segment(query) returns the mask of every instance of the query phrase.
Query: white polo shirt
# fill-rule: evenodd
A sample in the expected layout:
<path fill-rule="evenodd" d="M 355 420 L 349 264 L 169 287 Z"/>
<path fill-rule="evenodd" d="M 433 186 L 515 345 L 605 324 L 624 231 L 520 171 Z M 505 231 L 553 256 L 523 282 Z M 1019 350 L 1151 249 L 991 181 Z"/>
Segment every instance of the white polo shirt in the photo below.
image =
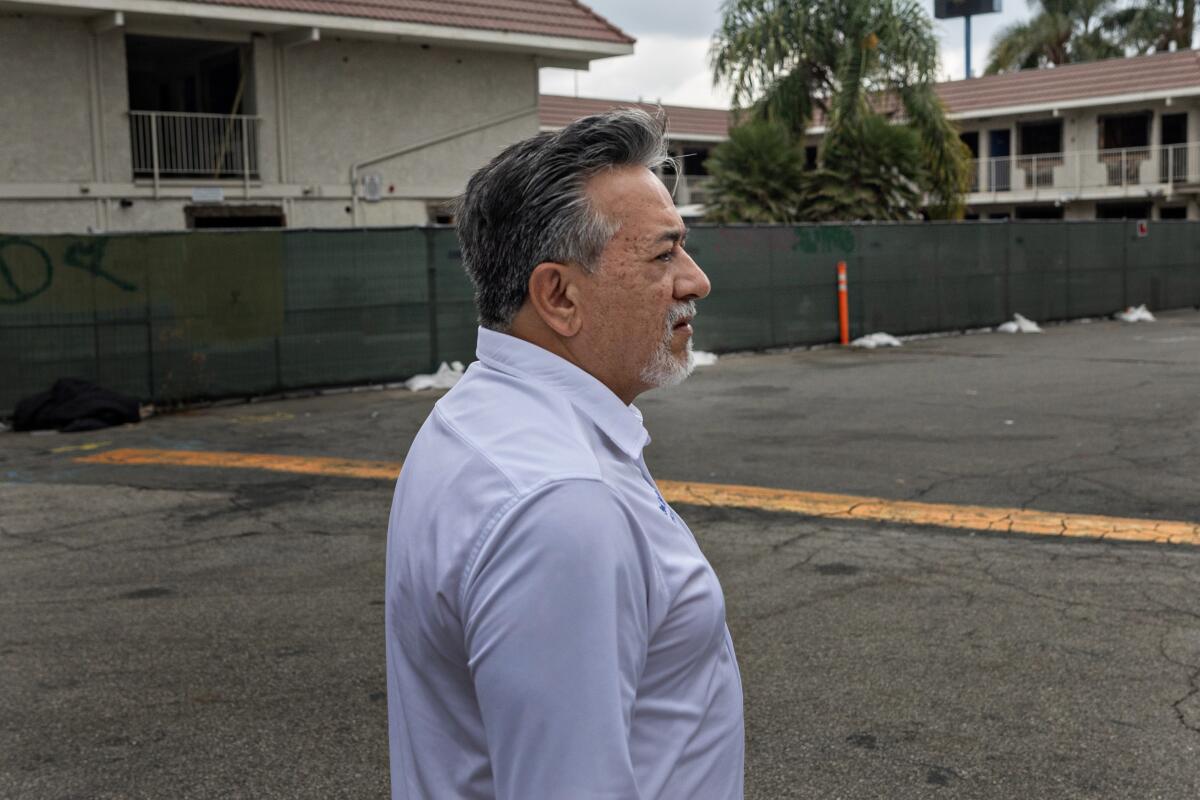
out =
<path fill-rule="evenodd" d="M 674 798 L 725 800 L 742 797 L 744 756 L 742 690 L 720 585 L 689 529 L 660 496 L 641 455 L 649 439 L 639 413 L 584 371 L 532 343 L 480 328 L 476 363 L 436 406 L 415 439 L 396 487 L 388 534 L 386 594 L 387 668 L 392 795 L 393 799 L 498 798 L 518 800 Z"/>

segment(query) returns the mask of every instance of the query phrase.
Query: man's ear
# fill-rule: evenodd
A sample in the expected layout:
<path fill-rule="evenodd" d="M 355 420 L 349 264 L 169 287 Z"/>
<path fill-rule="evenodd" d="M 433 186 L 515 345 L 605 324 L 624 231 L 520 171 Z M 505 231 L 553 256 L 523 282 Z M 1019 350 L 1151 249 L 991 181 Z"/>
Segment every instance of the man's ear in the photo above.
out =
<path fill-rule="evenodd" d="M 560 336 L 569 338 L 577 334 L 582 324 L 582 316 L 579 304 L 581 293 L 580 281 L 582 274 L 578 268 L 555 262 L 543 262 L 536 266 L 530 276 L 528 286 L 528 301 L 544 324 Z"/>

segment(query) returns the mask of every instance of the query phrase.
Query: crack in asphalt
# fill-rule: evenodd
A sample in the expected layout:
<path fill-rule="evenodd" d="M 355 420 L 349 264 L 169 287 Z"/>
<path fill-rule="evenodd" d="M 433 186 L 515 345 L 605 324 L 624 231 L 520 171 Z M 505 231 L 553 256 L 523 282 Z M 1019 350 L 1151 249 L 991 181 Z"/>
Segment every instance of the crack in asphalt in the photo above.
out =
<path fill-rule="evenodd" d="M 1200 666 L 1196 666 L 1194 671 L 1190 676 L 1188 681 L 1191 690 L 1171 705 L 1181 725 L 1185 728 L 1200 735 L 1200 709 L 1195 710 L 1194 721 L 1189 721 L 1189 717 L 1193 715 L 1186 707 L 1194 698 L 1200 699 Z"/>

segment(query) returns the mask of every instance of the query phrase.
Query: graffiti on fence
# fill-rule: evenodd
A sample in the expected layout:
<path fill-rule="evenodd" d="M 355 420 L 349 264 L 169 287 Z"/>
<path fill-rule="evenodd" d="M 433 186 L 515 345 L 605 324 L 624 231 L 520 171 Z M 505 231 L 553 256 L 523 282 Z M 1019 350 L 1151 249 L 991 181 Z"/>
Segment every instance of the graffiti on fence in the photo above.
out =
<path fill-rule="evenodd" d="M 0 237 L 0 304 L 19 304 L 29 302 L 49 289 L 54 282 L 55 266 L 54 261 L 44 247 L 28 239 L 17 237 Z M 104 280 L 127 292 L 134 292 L 138 290 L 137 286 L 107 271 L 104 264 L 108 239 L 99 238 L 73 242 L 67 246 L 62 259 L 62 265 L 86 272 L 96 279 Z M 15 262 L 15 255 L 23 252 L 25 262 L 33 261 L 33 269 L 21 270 L 22 274 L 16 274 L 6 256 Z"/>
<path fill-rule="evenodd" d="M 856 248 L 855 238 L 851 229 L 844 226 L 823 226 L 801 227 L 795 228 L 795 242 L 792 249 L 812 254 L 819 253 L 829 253 L 846 254 L 853 253 Z"/>

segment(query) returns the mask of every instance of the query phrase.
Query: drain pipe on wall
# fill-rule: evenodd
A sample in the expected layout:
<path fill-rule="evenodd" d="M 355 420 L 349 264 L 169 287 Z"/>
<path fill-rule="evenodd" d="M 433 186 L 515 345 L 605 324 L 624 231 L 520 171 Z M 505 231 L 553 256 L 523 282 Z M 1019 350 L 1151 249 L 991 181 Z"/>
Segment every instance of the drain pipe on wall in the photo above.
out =
<path fill-rule="evenodd" d="M 288 66 L 287 51 L 294 48 L 321 42 L 321 29 L 312 27 L 278 33 L 273 36 L 273 46 L 275 77 L 275 110 L 277 151 L 276 158 L 279 183 L 286 184 L 291 181 L 290 150 L 290 136 L 288 118 L 290 111 L 287 75 Z M 294 199 L 286 196 L 282 201 L 287 220 L 292 220 Z"/>
<path fill-rule="evenodd" d="M 349 174 L 351 194 L 352 227 L 359 227 L 359 198 L 358 179 L 360 170 L 368 166 L 395 158 L 515 120 L 520 118 L 539 113 L 537 104 L 518 110 L 491 117 L 472 125 L 447 132 L 438 135 L 356 163 L 351 166 Z"/>

